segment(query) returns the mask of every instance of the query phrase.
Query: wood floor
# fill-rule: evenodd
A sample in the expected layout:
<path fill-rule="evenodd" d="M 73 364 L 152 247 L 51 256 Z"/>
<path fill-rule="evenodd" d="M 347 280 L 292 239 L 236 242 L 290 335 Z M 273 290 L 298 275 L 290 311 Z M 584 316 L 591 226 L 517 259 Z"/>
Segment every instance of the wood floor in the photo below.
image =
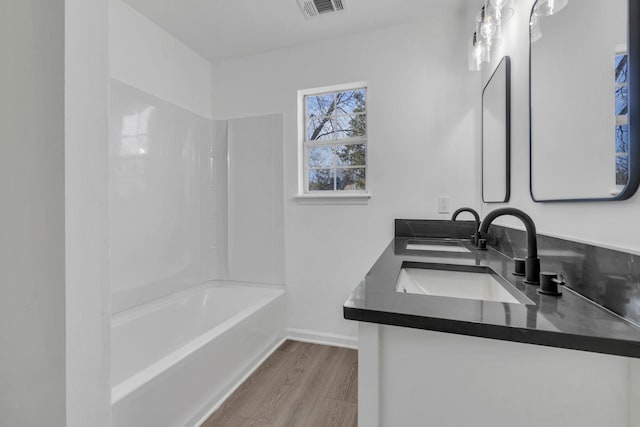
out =
<path fill-rule="evenodd" d="M 282 427 L 286 426 L 299 427 L 349 427 L 357 425 L 357 351 L 354 350 L 287 340 L 258 368 L 201 427 Z"/>

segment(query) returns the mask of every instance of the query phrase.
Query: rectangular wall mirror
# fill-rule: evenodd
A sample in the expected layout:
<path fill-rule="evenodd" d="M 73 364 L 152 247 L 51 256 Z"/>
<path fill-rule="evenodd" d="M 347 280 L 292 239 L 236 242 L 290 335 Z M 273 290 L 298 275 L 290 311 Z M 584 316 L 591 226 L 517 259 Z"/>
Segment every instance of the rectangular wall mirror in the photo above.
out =
<path fill-rule="evenodd" d="M 631 196 L 638 188 L 638 137 L 632 130 L 632 124 L 638 121 L 638 88 L 635 82 L 638 78 L 640 18 L 640 2 L 633 0 L 539 0 L 534 3 L 531 13 L 530 53 L 530 187 L 533 201 L 623 200 Z"/>
<path fill-rule="evenodd" d="M 500 62 L 484 88 L 482 95 L 482 198 L 485 203 L 499 203 L 508 202 L 510 195 L 510 81 L 510 58 L 505 55 Z"/>

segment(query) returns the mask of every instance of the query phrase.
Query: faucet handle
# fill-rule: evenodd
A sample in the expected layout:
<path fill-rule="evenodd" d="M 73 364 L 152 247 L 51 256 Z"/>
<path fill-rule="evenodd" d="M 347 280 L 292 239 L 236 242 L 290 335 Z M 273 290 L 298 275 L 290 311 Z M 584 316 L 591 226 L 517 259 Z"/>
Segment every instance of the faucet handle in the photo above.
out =
<path fill-rule="evenodd" d="M 517 276 L 525 276 L 526 271 L 525 260 L 524 258 L 514 258 L 514 270 L 513 274 Z"/>
<path fill-rule="evenodd" d="M 478 242 L 477 246 L 479 250 L 487 250 L 487 243 L 486 239 L 482 238 L 480 238 L 479 240 L 478 238 Z"/>
<path fill-rule="evenodd" d="M 558 279 L 558 275 L 553 272 L 540 272 L 540 286 L 537 292 L 541 294 L 555 296 L 559 296 L 563 293 L 559 290 L 558 285 L 564 285 L 565 283 L 562 279 Z"/>

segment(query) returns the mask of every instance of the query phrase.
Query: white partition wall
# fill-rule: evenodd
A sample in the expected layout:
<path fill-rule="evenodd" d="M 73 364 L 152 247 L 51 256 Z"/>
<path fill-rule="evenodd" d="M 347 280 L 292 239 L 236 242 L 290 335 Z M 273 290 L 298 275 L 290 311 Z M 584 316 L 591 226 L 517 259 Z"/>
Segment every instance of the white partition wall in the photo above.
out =
<path fill-rule="evenodd" d="M 108 14 L 109 0 L 65 0 L 65 196 L 65 258 L 66 293 L 65 297 L 67 414 L 66 427 L 106 427 L 111 425 L 109 393 L 110 347 L 110 307 L 108 236 Z"/>
<path fill-rule="evenodd" d="M 272 283 L 284 284 L 284 239 L 282 150 L 283 132 L 283 114 L 273 114 L 262 116 L 230 120 L 228 126 L 229 189 L 228 226 L 229 231 L 228 244 L 229 279 L 237 281 Z"/>
<path fill-rule="evenodd" d="M 109 387 L 109 331 L 106 223 L 107 183 L 107 40 L 108 0 L 57 0 L 34 2 L 18 0 L 0 2 L 0 48 L 3 58 L 0 72 L 0 121 L 3 137 L 0 147 L 0 319 L 0 426 L 100 427 L 110 425 Z"/>

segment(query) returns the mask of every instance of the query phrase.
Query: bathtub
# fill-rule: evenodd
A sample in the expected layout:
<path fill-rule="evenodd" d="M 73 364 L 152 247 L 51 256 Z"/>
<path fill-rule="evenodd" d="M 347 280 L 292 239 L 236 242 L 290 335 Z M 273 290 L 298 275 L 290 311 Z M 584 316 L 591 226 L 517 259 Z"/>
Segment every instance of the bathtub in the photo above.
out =
<path fill-rule="evenodd" d="M 280 342 L 284 333 L 284 291 L 281 287 L 254 285 L 231 282 L 210 282 L 116 314 L 112 318 L 112 413 L 114 427 L 177 426 L 195 426 Z"/>

